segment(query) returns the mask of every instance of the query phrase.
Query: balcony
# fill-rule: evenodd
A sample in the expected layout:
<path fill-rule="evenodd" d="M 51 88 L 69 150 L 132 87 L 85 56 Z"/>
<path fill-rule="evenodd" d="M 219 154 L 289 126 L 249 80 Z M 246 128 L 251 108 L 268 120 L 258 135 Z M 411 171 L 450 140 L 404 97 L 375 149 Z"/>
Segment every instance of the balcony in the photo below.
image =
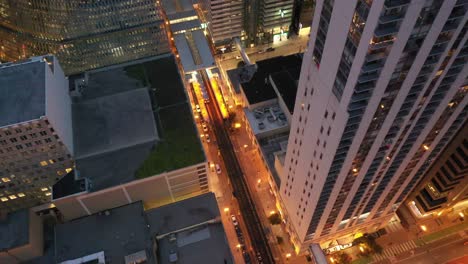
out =
<path fill-rule="evenodd" d="M 371 54 L 366 56 L 366 62 L 369 62 L 383 59 L 387 57 L 389 55 L 385 52 L 381 52 L 379 53 Z"/>
<path fill-rule="evenodd" d="M 373 43 L 375 42 L 373 42 L 369 45 L 369 49 L 374 50 L 384 48 L 389 46 L 393 44 L 394 40 L 393 39 L 391 40 L 384 41 L 378 42 Z"/>
<path fill-rule="evenodd" d="M 457 21 L 453 21 L 451 22 L 447 22 L 444 26 L 442 30 L 442 32 L 450 31 L 455 30 L 458 26 L 459 23 Z"/>
<path fill-rule="evenodd" d="M 387 0 L 386 2 L 385 0 L 384 6 L 386 9 L 390 9 L 402 7 L 410 4 L 410 0 Z"/>
<path fill-rule="evenodd" d="M 388 15 L 380 16 L 379 19 L 380 24 L 384 24 L 401 20 L 404 18 L 404 14 L 390 14 Z"/>
<path fill-rule="evenodd" d="M 374 63 L 368 64 L 367 64 L 362 67 L 361 72 L 365 73 L 377 70 L 382 68 L 383 66 L 383 64 L 379 62 Z"/>
<path fill-rule="evenodd" d="M 360 93 L 368 91 L 374 88 L 374 83 L 369 82 L 367 83 L 357 84 L 355 88 L 355 92 L 358 93 Z"/>
<path fill-rule="evenodd" d="M 364 83 L 376 80 L 379 78 L 379 73 L 380 72 L 376 71 L 370 74 L 361 74 L 358 79 L 358 83 Z"/>
<path fill-rule="evenodd" d="M 394 24 L 390 25 L 386 25 L 386 26 L 379 25 L 379 27 L 375 30 L 374 35 L 376 37 L 382 37 L 396 34 L 398 31 L 398 26 Z"/>

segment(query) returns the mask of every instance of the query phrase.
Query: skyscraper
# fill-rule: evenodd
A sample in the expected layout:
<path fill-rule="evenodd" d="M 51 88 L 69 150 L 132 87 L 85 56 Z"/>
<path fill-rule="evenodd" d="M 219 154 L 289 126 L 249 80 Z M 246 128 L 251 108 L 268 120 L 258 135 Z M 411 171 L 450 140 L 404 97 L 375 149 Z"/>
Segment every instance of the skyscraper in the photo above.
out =
<path fill-rule="evenodd" d="M 287 212 L 287 224 L 297 249 L 303 251 L 308 244 L 328 242 L 337 238 L 362 232 L 373 232 L 384 225 L 453 135 L 467 117 L 468 67 L 466 63 L 468 53 L 467 26 L 468 13 L 466 1 L 412 0 L 319 0 L 316 5 L 308 49 L 304 57 L 286 158 L 283 170 L 280 191 L 282 202 Z"/>
<path fill-rule="evenodd" d="M 71 104 L 68 92 L 68 82 L 56 58 L 52 56 L 44 56 L 42 57 L 34 57 L 21 62 L 0 64 L 0 184 L 0 211 L 5 212 L 26 208 L 50 201 L 52 185 L 73 168 L 73 162 L 70 155 L 73 151 L 73 146 L 71 116 Z"/>
<path fill-rule="evenodd" d="M 216 47 L 228 46 L 232 43 L 232 39 L 236 37 L 240 38 L 244 41 L 245 45 L 256 44 L 264 44 L 279 40 L 286 37 L 292 19 L 293 5 L 294 0 L 254 0 L 250 1 L 228 0 L 204 0 L 200 2 L 203 12 L 204 20 L 208 23 L 207 27 L 209 28 L 214 43 Z"/>
<path fill-rule="evenodd" d="M 414 190 L 410 194 L 405 202 L 407 206 L 417 218 L 421 218 L 431 214 L 434 216 L 453 210 L 453 206 L 462 201 L 468 199 L 468 121 L 463 127 L 435 161 L 433 166 L 425 173 L 424 177 Z M 454 130 L 450 133 L 457 133 Z"/>
<path fill-rule="evenodd" d="M 143 0 L 131 1 L 121 0 L 99 1 L 64 0 L 0 0 L 0 61 L 14 61 L 36 55 L 42 55 L 52 53 L 57 56 L 66 74 L 70 74 L 159 54 L 169 52 L 169 46 L 159 8 L 153 0 Z"/>

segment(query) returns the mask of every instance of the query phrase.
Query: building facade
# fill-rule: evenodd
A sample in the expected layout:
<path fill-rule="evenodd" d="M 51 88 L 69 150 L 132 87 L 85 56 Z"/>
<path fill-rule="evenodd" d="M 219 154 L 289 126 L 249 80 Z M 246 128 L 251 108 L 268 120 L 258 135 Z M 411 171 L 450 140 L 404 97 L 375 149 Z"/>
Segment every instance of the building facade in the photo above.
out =
<path fill-rule="evenodd" d="M 417 217 L 422 217 L 431 214 L 442 214 L 446 210 L 450 210 L 458 203 L 468 199 L 468 122 L 464 126 L 446 148 L 434 162 L 434 165 L 425 173 L 424 177 L 414 190 L 407 198 L 405 203 Z"/>
<path fill-rule="evenodd" d="M 216 46 L 218 46 L 231 43 L 232 38 L 239 37 L 242 35 L 243 25 L 243 1 L 235 0 L 204 0 L 199 2 L 202 12 L 202 18 L 207 25 L 213 42 Z"/>
<path fill-rule="evenodd" d="M 44 56 L 42 57 L 34 57 L 25 61 L 16 63 L 9 63 L 0 65 L 0 85 L 1 89 L 0 104 L 0 161 L 0 210 L 7 212 L 37 205 L 50 201 L 51 195 L 51 186 L 74 167 L 69 153 L 73 153 L 73 145 L 71 119 L 71 104 L 68 92 L 68 82 L 56 58 L 52 56 Z"/>
<path fill-rule="evenodd" d="M 64 1 L 48 0 L 44 1 L 8 0 L 0 0 L 0 61 L 13 61 L 22 59 L 32 56 L 53 53 L 58 57 L 64 70 L 67 75 L 105 66 L 169 52 L 169 46 L 159 8 L 153 0 L 127 1 L 123 0 L 101 1 Z"/>
<path fill-rule="evenodd" d="M 213 41 L 216 47 L 230 47 L 233 38 L 240 38 L 246 46 L 269 43 L 287 38 L 287 34 L 291 25 L 294 0 L 256 0 L 252 1 L 224 0 L 205 0 L 200 3 L 204 21 L 206 21 Z"/>
<path fill-rule="evenodd" d="M 311 31 L 311 38 L 303 62 L 280 190 L 281 198 L 287 212 L 285 219 L 297 251 L 304 251 L 309 244 L 329 242 L 337 238 L 361 232 L 372 232 L 382 227 L 406 197 L 430 165 L 467 118 L 467 84 L 468 67 L 465 59 L 468 54 L 467 14 L 465 1 L 356 0 L 350 1 L 324 0 L 317 1 Z"/>

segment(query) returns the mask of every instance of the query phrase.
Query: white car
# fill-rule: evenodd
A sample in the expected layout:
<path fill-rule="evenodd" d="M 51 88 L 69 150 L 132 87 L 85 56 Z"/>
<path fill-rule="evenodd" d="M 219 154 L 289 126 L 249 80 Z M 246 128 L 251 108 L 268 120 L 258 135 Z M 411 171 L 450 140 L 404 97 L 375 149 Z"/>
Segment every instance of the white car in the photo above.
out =
<path fill-rule="evenodd" d="M 235 58 L 238 60 L 242 59 L 241 58 L 241 56 L 236 56 Z"/>
<path fill-rule="evenodd" d="M 209 144 L 211 140 L 209 134 L 205 134 L 205 135 L 206 140 Z"/>
<path fill-rule="evenodd" d="M 235 227 L 236 226 L 238 225 L 238 222 L 235 216 L 236 215 L 231 215 L 231 219 Z"/>
<path fill-rule="evenodd" d="M 208 127 L 207 127 L 206 123 L 202 123 L 202 127 L 204 132 L 207 132 L 208 131 Z"/>
<path fill-rule="evenodd" d="M 199 114 L 201 111 L 200 106 L 197 104 L 196 106 L 196 110 Z"/>
<path fill-rule="evenodd" d="M 215 166 L 216 172 L 217 174 L 221 174 L 221 169 L 219 165 L 220 164 L 216 164 Z"/>

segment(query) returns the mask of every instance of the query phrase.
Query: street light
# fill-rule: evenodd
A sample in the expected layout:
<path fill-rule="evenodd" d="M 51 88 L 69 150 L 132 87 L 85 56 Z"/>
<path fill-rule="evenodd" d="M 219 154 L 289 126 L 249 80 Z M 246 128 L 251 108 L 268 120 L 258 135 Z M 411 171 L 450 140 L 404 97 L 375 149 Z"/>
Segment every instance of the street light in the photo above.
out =
<path fill-rule="evenodd" d="M 427 227 L 425 225 L 421 225 L 420 227 L 422 231 L 426 232 L 427 231 Z"/>
<path fill-rule="evenodd" d="M 224 207 L 224 212 L 227 213 L 231 210 L 227 207 L 225 209 Z"/>
<path fill-rule="evenodd" d="M 364 248 L 361 246 L 359 246 L 359 250 L 362 252 L 364 252 Z"/>
<path fill-rule="evenodd" d="M 270 215 L 272 215 L 276 213 L 275 211 L 270 211 Z"/>
<path fill-rule="evenodd" d="M 291 257 L 291 253 L 287 253 L 286 255 L 286 259 L 289 259 Z"/>

